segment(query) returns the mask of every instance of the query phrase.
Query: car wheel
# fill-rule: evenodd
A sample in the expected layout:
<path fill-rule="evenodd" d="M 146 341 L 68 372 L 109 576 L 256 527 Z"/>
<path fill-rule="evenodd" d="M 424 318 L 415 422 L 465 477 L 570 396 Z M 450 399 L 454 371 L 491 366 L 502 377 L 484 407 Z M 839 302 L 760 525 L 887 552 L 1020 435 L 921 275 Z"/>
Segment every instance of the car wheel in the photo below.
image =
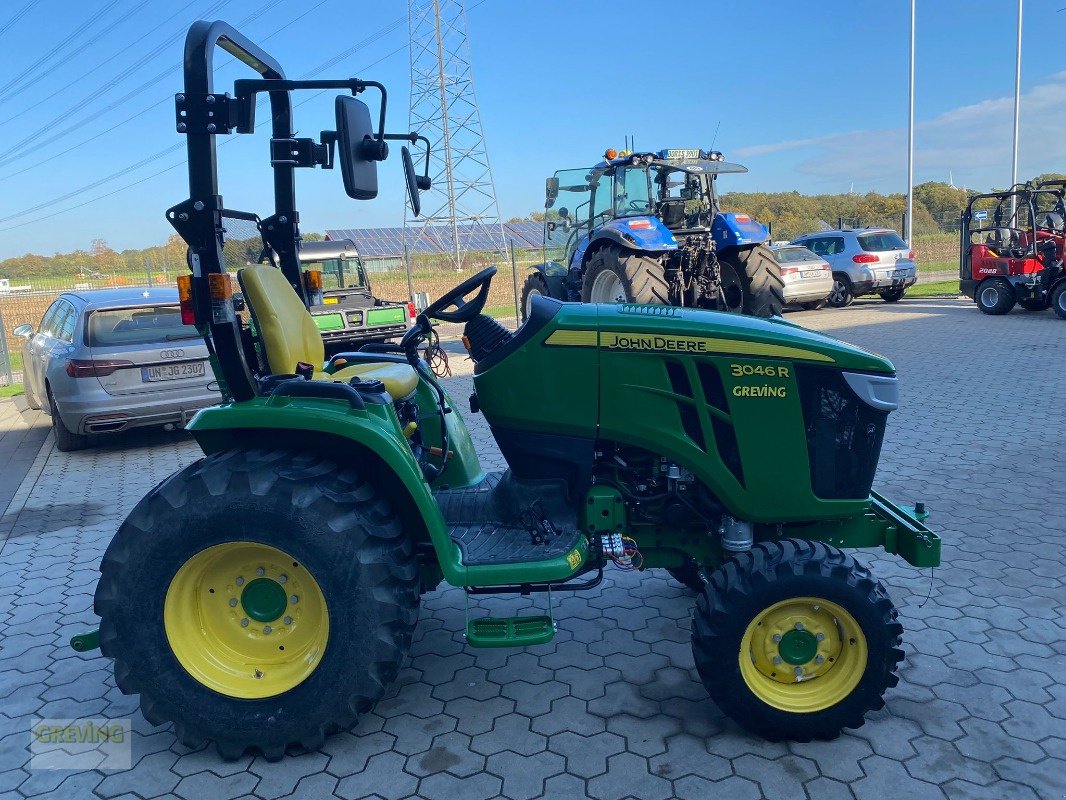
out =
<path fill-rule="evenodd" d="M 854 297 L 850 280 L 846 276 L 838 275 L 834 275 L 834 280 L 833 287 L 827 299 L 829 305 L 835 308 L 843 308 L 848 306 L 854 301 Z"/>
<path fill-rule="evenodd" d="M 893 303 L 897 302 L 904 297 L 906 289 L 902 288 L 890 289 L 879 293 L 882 300 L 887 303 Z"/>
<path fill-rule="evenodd" d="M 53 434 L 57 449 L 62 452 L 71 452 L 86 448 L 89 444 L 89 436 L 73 433 L 67 428 L 61 418 L 55 401 L 49 390 L 48 397 Z"/>
<path fill-rule="evenodd" d="M 1001 279 L 993 279 L 980 285 L 974 297 L 978 307 L 983 313 L 991 315 L 1003 315 L 1009 313 L 1016 303 L 1016 295 L 1014 289 L 1008 281 Z"/>
<path fill-rule="evenodd" d="M 1051 297 L 1051 307 L 1059 318 L 1066 320 L 1066 281 L 1059 284 L 1053 291 Z"/>

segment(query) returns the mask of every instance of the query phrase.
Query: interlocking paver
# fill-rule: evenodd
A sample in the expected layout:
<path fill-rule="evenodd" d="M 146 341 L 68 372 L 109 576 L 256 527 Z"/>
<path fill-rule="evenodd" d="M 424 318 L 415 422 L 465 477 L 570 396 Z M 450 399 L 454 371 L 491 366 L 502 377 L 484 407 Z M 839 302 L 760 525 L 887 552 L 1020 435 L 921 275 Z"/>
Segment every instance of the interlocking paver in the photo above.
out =
<path fill-rule="evenodd" d="M 597 590 L 556 600 L 557 641 L 525 651 L 472 651 L 462 639 L 467 598 L 446 586 L 425 595 L 409 661 L 384 701 L 352 731 L 332 735 L 321 750 L 272 764 L 251 756 L 226 764 L 209 748 L 190 750 L 177 743 L 170 727 L 153 728 L 115 687 L 108 663 L 94 654 L 76 655 L 65 646 L 68 636 L 95 624 L 91 606 L 98 562 L 113 531 L 140 497 L 167 474 L 199 457 L 189 436 L 130 436 L 106 447 L 74 454 L 16 449 L 17 463 L 30 471 L 0 523 L 0 798 L 28 796 L 232 799 L 248 792 L 258 798 L 451 798 L 710 797 L 925 798 L 1029 800 L 1060 796 L 1065 754 L 1066 696 L 1056 664 L 1066 652 L 1066 563 L 1061 545 L 1066 519 L 1041 499 L 1053 495 L 1065 465 L 1066 433 L 1053 415 L 1066 401 L 1066 371 L 1060 348 L 1051 347 L 1062 323 L 1050 316 L 1015 314 L 991 321 L 960 301 L 905 301 L 894 308 L 862 300 L 847 310 L 797 314 L 790 318 L 891 356 L 902 378 L 902 409 L 891 416 L 877 483 L 887 495 L 905 501 L 925 499 L 944 538 L 944 564 L 931 579 L 886 555 L 865 553 L 901 610 L 906 654 L 900 685 L 888 693 L 886 708 L 834 742 L 768 743 L 748 736 L 714 707 L 693 668 L 688 636 L 693 595 L 663 573 L 626 574 L 609 571 Z M 27 748 L 30 719 L 41 714 L 131 718 L 135 767 L 126 773 L 30 773 Z M 1014 408 L 1020 376 L 1038 404 L 1026 406 L 1029 421 L 1044 433 L 1038 448 L 1011 429 L 975 423 L 974 408 Z M 481 598 L 471 603 L 471 613 L 531 613 L 545 598 Z M 481 416 L 467 416 L 486 469 L 504 466 Z M 448 388 L 459 399 L 470 394 L 470 363 L 456 355 Z"/>

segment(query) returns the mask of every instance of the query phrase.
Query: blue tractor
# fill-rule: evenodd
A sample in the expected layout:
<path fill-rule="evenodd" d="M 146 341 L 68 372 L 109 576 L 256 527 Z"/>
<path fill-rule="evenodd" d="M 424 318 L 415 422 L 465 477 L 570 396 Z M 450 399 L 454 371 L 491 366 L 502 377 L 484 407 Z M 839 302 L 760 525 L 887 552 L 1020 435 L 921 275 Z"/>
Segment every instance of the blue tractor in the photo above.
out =
<path fill-rule="evenodd" d="M 604 160 L 591 168 L 560 170 L 546 180 L 545 250 L 562 254 L 535 267 L 524 283 L 522 305 L 528 315 L 532 295 L 540 294 L 568 301 L 657 304 L 714 309 L 757 316 L 779 315 L 783 305 L 783 285 L 778 264 L 768 246 L 769 230 L 746 214 L 720 211 L 714 182 L 720 173 L 746 173 L 746 167 L 725 162 L 720 152 L 695 149 L 670 149 L 654 152 L 606 152 Z"/>

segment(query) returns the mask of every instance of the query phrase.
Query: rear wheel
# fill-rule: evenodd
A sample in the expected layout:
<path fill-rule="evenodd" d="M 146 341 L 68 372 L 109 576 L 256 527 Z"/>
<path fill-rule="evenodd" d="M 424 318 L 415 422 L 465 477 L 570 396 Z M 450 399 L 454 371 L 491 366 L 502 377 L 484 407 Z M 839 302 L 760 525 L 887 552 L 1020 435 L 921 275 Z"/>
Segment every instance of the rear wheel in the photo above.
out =
<path fill-rule="evenodd" d="M 893 303 L 897 302 L 905 296 L 906 289 L 902 288 L 895 288 L 886 290 L 879 293 L 882 300 L 887 303 Z"/>
<path fill-rule="evenodd" d="M 1016 302 L 1016 293 L 1008 281 L 1001 279 L 992 279 L 980 285 L 975 296 L 977 306 L 983 313 L 991 315 L 1003 315 L 1009 313 L 1013 308 Z"/>
<path fill-rule="evenodd" d="M 582 301 L 588 303 L 614 303 L 669 304 L 669 291 L 662 264 L 655 260 L 609 246 L 600 249 L 591 256 L 582 281 Z"/>
<path fill-rule="evenodd" d="M 835 274 L 833 286 L 827 300 L 828 304 L 835 308 L 843 308 L 849 306 L 854 300 L 854 296 L 850 279 L 844 275 Z"/>
<path fill-rule="evenodd" d="M 155 725 L 173 721 L 178 738 L 192 748 L 212 738 L 223 757 L 232 760 L 251 748 L 272 760 L 281 758 L 288 746 L 318 747 L 329 729 L 349 727 L 374 705 L 397 675 L 409 646 L 417 615 L 419 579 L 413 548 L 387 502 L 358 471 L 317 455 L 283 450 L 238 450 L 212 455 L 171 476 L 141 500 L 119 530 L 104 555 L 95 601 L 102 652 L 115 660 L 116 685 L 126 694 L 140 693 L 143 716 Z"/>
<path fill-rule="evenodd" d="M 766 739 L 805 741 L 836 738 L 842 729 L 862 726 L 866 712 L 884 707 L 883 693 L 898 683 L 897 664 L 904 657 L 900 645 L 902 629 L 893 605 L 880 583 L 850 555 L 823 543 L 798 540 L 759 543 L 750 550 L 733 556 L 711 574 L 707 589 L 698 599 L 694 614 L 692 639 L 696 666 L 714 702 L 739 725 Z"/>
<path fill-rule="evenodd" d="M 1051 307 L 1059 318 L 1066 320 L 1066 281 L 1062 281 L 1052 292 L 1051 297 Z"/>
<path fill-rule="evenodd" d="M 726 311 L 762 317 L 781 315 L 784 304 L 784 283 L 780 274 L 780 267 L 769 248 L 761 244 L 754 247 L 732 250 L 718 256 L 721 273 L 722 294 Z"/>
<path fill-rule="evenodd" d="M 56 403 L 48 389 L 48 400 L 51 419 L 52 430 L 57 449 L 62 452 L 70 452 L 84 449 L 89 446 L 89 436 L 71 432 L 66 426 L 60 416 Z"/>
<path fill-rule="evenodd" d="M 521 303 L 523 320 L 528 319 L 531 313 L 531 305 L 533 296 L 551 296 L 545 278 L 538 272 L 532 272 L 526 279 L 523 285 L 521 296 Z"/>

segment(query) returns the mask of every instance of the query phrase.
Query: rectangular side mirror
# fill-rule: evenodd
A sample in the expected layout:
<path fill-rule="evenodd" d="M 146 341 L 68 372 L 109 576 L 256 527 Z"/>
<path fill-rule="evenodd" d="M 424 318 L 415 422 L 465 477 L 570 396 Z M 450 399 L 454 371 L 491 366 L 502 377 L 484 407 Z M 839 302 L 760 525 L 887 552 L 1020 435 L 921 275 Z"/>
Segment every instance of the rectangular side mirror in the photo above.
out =
<path fill-rule="evenodd" d="M 409 148 L 405 146 L 401 148 L 403 164 L 409 197 L 413 214 L 416 217 L 420 216 L 421 207 L 420 196 L 420 184 L 415 169 Z"/>
<path fill-rule="evenodd" d="M 27 339 L 30 339 L 34 334 L 34 330 L 32 325 L 28 324 L 23 324 L 13 328 L 13 335 Z"/>
<path fill-rule="evenodd" d="M 339 95 L 336 99 L 335 107 L 336 111 L 338 157 L 345 190 L 350 198 L 364 200 L 374 199 L 378 192 L 377 169 L 376 159 L 370 158 L 379 143 L 374 138 L 374 130 L 368 106 L 353 96 Z"/>
<path fill-rule="evenodd" d="M 553 176 L 546 179 L 546 195 L 545 208 L 551 208 L 559 193 L 559 186 L 560 186 L 558 177 Z"/>

